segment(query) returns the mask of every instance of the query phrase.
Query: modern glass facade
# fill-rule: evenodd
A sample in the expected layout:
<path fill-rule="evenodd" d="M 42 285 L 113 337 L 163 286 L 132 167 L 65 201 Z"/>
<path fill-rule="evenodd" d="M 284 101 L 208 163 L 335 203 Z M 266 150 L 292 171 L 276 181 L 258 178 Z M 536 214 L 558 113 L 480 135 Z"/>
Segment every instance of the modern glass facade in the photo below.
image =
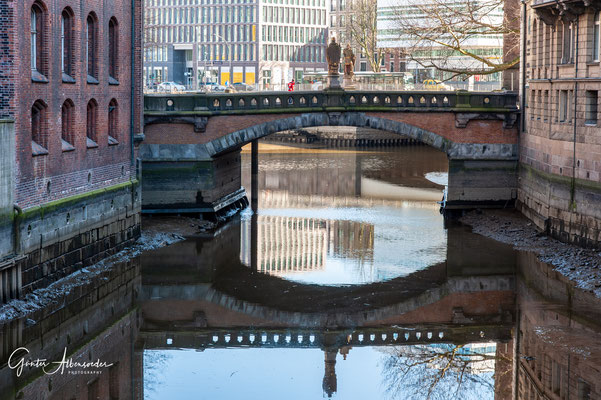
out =
<path fill-rule="evenodd" d="M 145 59 L 144 76 L 146 86 L 165 81 L 174 81 L 193 89 L 200 87 L 207 83 L 225 84 L 239 82 L 250 84 L 265 84 L 266 88 L 277 88 L 295 78 L 302 77 L 302 73 L 325 70 L 325 46 L 327 39 L 327 19 L 326 0 L 145 0 L 145 42 L 144 51 Z"/>

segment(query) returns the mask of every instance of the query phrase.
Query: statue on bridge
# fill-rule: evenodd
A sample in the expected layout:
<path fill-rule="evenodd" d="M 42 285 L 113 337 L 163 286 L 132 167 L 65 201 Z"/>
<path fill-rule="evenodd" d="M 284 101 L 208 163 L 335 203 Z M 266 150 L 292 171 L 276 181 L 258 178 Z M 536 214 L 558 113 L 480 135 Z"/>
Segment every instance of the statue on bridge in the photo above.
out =
<path fill-rule="evenodd" d="M 344 87 L 347 89 L 355 89 L 353 84 L 353 80 L 355 65 L 356 58 L 350 45 L 351 44 L 347 44 L 347 45 L 343 52 L 344 64 Z"/>
<path fill-rule="evenodd" d="M 332 37 L 330 43 L 326 49 L 326 58 L 328 65 L 328 76 L 339 76 L 339 68 L 341 57 L 341 49 L 340 45 L 336 42 L 336 38 Z"/>
<path fill-rule="evenodd" d="M 335 37 L 332 37 L 330 43 L 326 49 L 326 59 L 328 63 L 328 88 L 340 88 L 339 69 L 341 57 L 341 47 L 336 41 Z"/>
<path fill-rule="evenodd" d="M 351 44 L 347 44 L 347 45 L 343 52 L 344 62 L 344 76 L 345 80 L 348 79 L 352 79 L 354 75 L 355 64 L 356 58 L 350 45 Z"/>

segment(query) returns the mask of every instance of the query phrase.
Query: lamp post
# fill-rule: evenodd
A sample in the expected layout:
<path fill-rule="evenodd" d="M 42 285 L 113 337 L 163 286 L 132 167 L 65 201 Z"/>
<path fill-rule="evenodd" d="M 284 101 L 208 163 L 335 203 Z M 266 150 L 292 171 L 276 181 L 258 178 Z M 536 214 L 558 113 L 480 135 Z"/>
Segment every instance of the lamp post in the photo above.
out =
<path fill-rule="evenodd" d="M 233 54 L 231 50 L 231 44 L 226 41 L 221 35 L 217 34 L 216 33 L 217 38 L 228 47 L 229 64 L 231 65 L 229 66 L 230 72 L 230 77 L 229 82 L 230 80 L 230 85 L 233 85 Z"/>

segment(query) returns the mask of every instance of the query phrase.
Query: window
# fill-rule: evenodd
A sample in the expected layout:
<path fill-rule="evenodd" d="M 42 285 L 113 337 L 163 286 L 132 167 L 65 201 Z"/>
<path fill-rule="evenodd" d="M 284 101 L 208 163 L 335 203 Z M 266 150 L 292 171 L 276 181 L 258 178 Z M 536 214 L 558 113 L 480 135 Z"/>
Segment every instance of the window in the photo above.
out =
<path fill-rule="evenodd" d="M 87 18 L 87 30 L 86 53 L 87 68 L 88 80 L 89 83 L 97 83 L 98 73 L 98 64 L 97 60 L 98 56 L 98 42 L 97 38 L 98 34 L 97 30 L 97 21 L 96 16 L 92 13 L 90 13 Z M 91 81 L 90 77 L 93 78 Z"/>
<path fill-rule="evenodd" d="M 73 145 L 75 142 L 73 134 L 74 116 L 74 104 L 69 98 L 63 104 L 61 110 L 61 122 L 62 126 L 61 135 L 61 146 L 63 151 L 71 151 L 75 149 Z"/>
<path fill-rule="evenodd" d="M 48 64 L 47 60 L 46 37 L 46 21 L 45 8 L 41 2 L 35 1 L 32 6 L 31 11 L 31 67 L 33 78 L 43 78 L 36 75 L 47 75 L 47 70 Z"/>
<path fill-rule="evenodd" d="M 63 80 L 70 80 L 69 77 L 73 77 L 74 73 L 74 69 L 73 67 L 75 59 L 74 58 L 73 23 L 74 19 L 72 10 L 69 8 L 65 8 L 61 15 L 61 63 L 63 76 Z"/>
<path fill-rule="evenodd" d="M 109 76 L 118 81 L 118 60 L 119 62 L 118 53 L 118 46 L 119 44 L 118 27 L 117 21 L 114 17 L 109 20 L 109 40 L 108 44 L 109 62 Z"/>
<path fill-rule="evenodd" d="M 32 149 L 32 153 L 34 156 L 48 154 L 47 147 L 48 128 L 47 123 L 47 105 L 41 100 L 37 100 L 33 105 L 31 109 L 31 127 Z"/>
<path fill-rule="evenodd" d="M 573 62 L 573 54 L 574 32 L 574 27 L 572 23 L 565 23 L 564 21 L 562 31 L 563 36 L 562 41 L 562 64 L 569 64 Z"/>
<path fill-rule="evenodd" d="M 88 102 L 87 109 L 86 133 L 87 137 L 87 148 L 93 148 L 98 147 L 97 142 L 97 109 L 98 107 L 96 101 L 93 99 Z"/>
<path fill-rule="evenodd" d="M 586 90 L 586 109 L 585 124 L 590 125 L 597 125 L 598 115 L 598 91 Z"/>
<path fill-rule="evenodd" d="M 118 104 L 116 100 L 112 99 L 109 104 L 108 109 L 108 145 L 115 145 L 119 143 L 117 139 L 119 138 L 118 132 L 119 128 L 118 123 Z"/>
<path fill-rule="evenodd" d="M 601 21 L 601 12 L 597 11 L 594 16 L 593 30 L 592 51 L 592 61 L 599 61 L 600 57 L 599 58 L 600 53 L 601 39 L 601 31 L 600 27 Z"/>
<path fill-rule="evenodd" d="M 542 106 L 543 110 L 542 111 L 543 117 L 543 121 L 548 121 L 549 109 L 549 92 L 550 91 L 546 90 L 543 92 L 542 101 Z"/>
<path fill-rule="evenodd" d="M 366 62 L 362 61 L 360 64 L 360 71 L 364 72 L 365 70 L 366 72 L 367 68 Z"/>
<path fill-rule="evenodd" d="M 388 72 L 394 72 L 394 62 L 390 62 L 390 71 Z"/>
<path fill-rule="evenodd" d="M 559 103 L 559 122 L 564 122 L 567 120 L 568 116 L 569 109 L 568 102 L 568 91 L 566 90 L 560 90 Z"/>

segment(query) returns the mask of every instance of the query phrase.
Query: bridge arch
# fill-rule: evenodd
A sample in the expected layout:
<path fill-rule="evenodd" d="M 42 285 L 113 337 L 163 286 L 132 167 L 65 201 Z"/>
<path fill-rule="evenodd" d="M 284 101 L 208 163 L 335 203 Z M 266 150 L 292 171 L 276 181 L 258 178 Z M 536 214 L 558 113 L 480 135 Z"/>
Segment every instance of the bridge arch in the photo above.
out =
<path fill-rule="evenodd" d="M 508 159 L 516 156 L 516 145 L 505 143 L 492 143 L 456 142 L 440 134 L 403 121 L 393 119 L 385 115 L 372 115 L 362 112 L 311 112 L 295 115 L 287 115 L 265 121 L 252 122 L 247 126 L 209 141 L 204 146 L 208 155 L 212 157 L 220 155 L 239 148 L 252 141 L 282 131 L 324 126 L 347 126 L 361 128 L 365 127 L 395 133 L 416 140 L 446 153 L 449 158 L 489 159 Z"/>

